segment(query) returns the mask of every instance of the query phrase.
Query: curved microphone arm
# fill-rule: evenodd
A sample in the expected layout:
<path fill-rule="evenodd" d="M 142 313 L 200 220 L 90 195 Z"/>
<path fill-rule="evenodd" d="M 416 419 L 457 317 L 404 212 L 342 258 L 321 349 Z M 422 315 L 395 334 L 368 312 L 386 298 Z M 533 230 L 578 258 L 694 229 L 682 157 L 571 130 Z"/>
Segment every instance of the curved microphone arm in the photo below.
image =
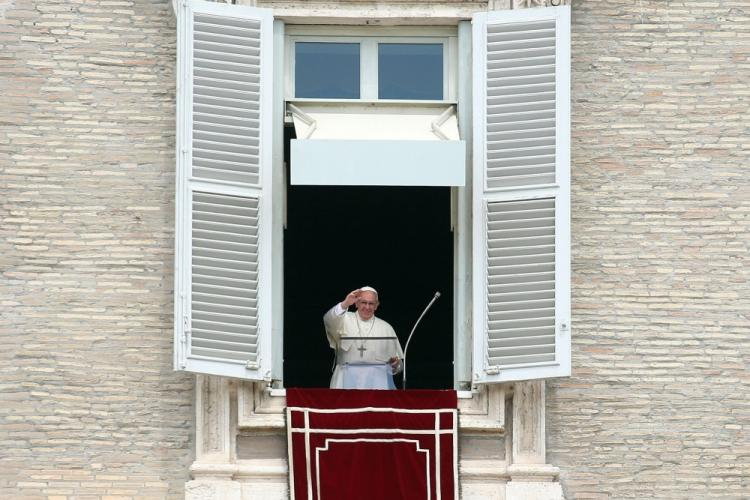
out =
<path fill-rule="evenodd" d="M 433 304 L 441 295 L 438 290 L 421 314 L 416 322 L 409 335 L 404 349 L 403 370 L 403 389 L 406 390 L 406 383 L 407 379 L 406 374 L 406 357 L 408 349 L 409 344 L 414 333 L 419 323 L 423 317 Z"/>

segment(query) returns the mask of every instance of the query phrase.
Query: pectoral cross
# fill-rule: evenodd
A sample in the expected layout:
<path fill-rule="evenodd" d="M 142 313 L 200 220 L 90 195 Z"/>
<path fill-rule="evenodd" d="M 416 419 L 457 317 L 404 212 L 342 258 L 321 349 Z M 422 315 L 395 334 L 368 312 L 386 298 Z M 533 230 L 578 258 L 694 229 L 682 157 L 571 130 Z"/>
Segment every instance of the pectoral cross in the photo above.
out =
<path fill-rule="evenodd" d="M 360 353 L 360 357 L 363 358 L 364 352 L 368 349 L 366 348 L 365 348 L 363 344 L 357 349 Z"/>

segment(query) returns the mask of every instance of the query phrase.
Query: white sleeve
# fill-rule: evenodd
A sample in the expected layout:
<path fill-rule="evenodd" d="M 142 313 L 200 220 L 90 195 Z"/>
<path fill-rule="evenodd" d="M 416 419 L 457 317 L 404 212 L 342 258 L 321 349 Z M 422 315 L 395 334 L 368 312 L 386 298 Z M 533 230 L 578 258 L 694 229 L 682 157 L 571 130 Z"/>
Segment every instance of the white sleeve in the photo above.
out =
<path fill-rule="evenodd" d="M 344 327 L 345 313 L 346 311 L 338 303 L 328 311 L 327 311 L 323 317 L 326 333 L 330 347 L 335 349 L 336 345 L 339 341 Z"/>

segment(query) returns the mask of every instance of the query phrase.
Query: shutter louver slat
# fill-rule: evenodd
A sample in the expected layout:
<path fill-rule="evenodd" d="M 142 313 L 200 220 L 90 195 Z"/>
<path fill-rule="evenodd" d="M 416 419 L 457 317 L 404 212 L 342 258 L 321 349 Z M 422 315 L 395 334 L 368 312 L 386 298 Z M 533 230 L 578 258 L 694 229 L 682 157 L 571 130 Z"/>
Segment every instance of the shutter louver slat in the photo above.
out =
<path fill-rule="evenodd" d="M 546 30 L 552 30 L 554 33 L 555 23 L 551 20 L 540 20 L 538 21 L 529 21 L 522 23 L 507 23 L 500 25 L 494 25 L 490 24 L 487 29 L 487 35 L 488 39 L 497 38 L 508 37 L 519 33 L 523 34 L 536 33 L 542 33 Z"/>
<path fill-rule="evenodd" d="M 503 150 L 498 150 L 493 152 L 493 156 L 487 158 L 497 159 L 499 158 L 509 160 L 521 156 L 529 159 L 535 156 L 548 155 L 554 154 L 554 147 L 550 146 L 545 146 L 543 147 L 507 148 Z"/>
<path fill-rule="evenodd" d="M 198 76 L 205 71 L 215 71 L 219 72 L 228 80 L 230 76 L 238 74 L 244 74 L 245 78 L 252 79 L 257 78 L 257 73 L 254 66 L 250 64 L 239 64 L 221 60 L 216 60 L 208 58 L 197 58 L 194 62 L 196 64 L 193 77 Z M 206 56 L 220 57 L 220 54 L 202 54 Z"/>
<path fill-rule="evenodd" d="M 205 336 L 209 337 L 213 335 L 230 334 L 242 335 L 242 336 L 250 339 L 255 337 L 258 333 L 256 328 L 241 325 L 196 319 L 192 323 L 194 328 L 193 333 L 194 334 L 199 331 L 206 332 Z"/>
<path fill-rule="evenodd" d="M 520 116 L 517 114 L 509 118 L 505 117 L 500 117 L 495 121 L 488 123 L 487 131 L 490 141 L 495 137 L 501 136 L 498 132 L 512 133 L 522 131 L 528 131 L 534 134 L 532 137 L 543 136 L 541 137 L 554 136 L 554 118 L 537 118 L 534 116 Z"/>
<path fill-rule="evenodd" d="M 522 294 L 528 292 L 536 292 L 542 290 L 547 291 L 554 285 L 554 281 L 538 280 L 524 283 L 518 283 L 506 282 L 499 284 L 490 282 L 489 288 L 490 296 L 509 293 L 515 295 Z"/>
<path fill-rule="evenodd" d="M 191 349 L 191 355 L 195 357 L 199 356 L 210 359 L 220 359 L 224 360 L 229 359 L 233 359 L 240 362 L 246 361 L 249 357 L 244 353 L 234 350 L 214 348 L 196 347 Z"/>
<path fill-rule="evenodd" d="M 258 320 L 257 297 L 258 262 L 257 246 L 259 230 L 259 198 L 193 192 L 192 282 L 191 299 L 192 318 L 190 355 L 198 357 L 239 360 L 253 362 L 257 359 L 257 330 Z"/>
<path fill-rule="evenodd" d="M 228 293 L 229 289 L 246 289 L 249 287 L 253 287 L 257 286 L 257 281 L 253 280 L 221 277 L 215 275 L 211 276 L 204 274 L 203 273 L 201 283 L 207 286 L 212 286 L 219 287 Z M 221 295 L 219 292 L 217 295 Z"/>
<path fill-rule="evenodd" d="M 202 121 L 198 120 L 201 124 L 203 132 L 209 134 L 221 134 L 227 136 L 236 136 L 238 139 L 244 137 L 239 133 L 252 132 L 254 129 L 244 126 L 227 124 L 219 121 L 214 121 L 206 120 Z"/>
<path fill-rule="evenodd" d="M 526 94 L 543 93 L 548 92 L 555 87 L 553 84 L 545 83 L 538 83 L 536 84 L 527 84 L 503 86 L 504 85 L 498 85 L 488 90 L 488 96 L 493 97 L 502 97 L 513 96 L 522 93 Z"/>
<path fill-rule="evenodd" d="M 230 103 L 235 107 L 252 109 L 252 105 L 247 103 L 248 99 L 257 99 L 258 95 L 257 90 L 254 91 L 250 85 L 236 85 L 232 82 L 215 80 L 210 82 L 204 79 L 196 80 L 194 88 L 201 92 L 201 96 L 207 98 L 215 98 L 215 102 L 225 102 Z M 234 87 L 244 87 L 239 89 Z"/>
<path fill-rule="evenodd" d="M 505 103 L 491 104 L 487 107 L 493 114 L 494 116 L 499 118 L 505 115 L 511 115 L 508 117 L 524 116 L 524 113 L 533 112 L 542 112 L 544 117 L 554 117 L 554 101 L 540 100 L 542 101 L 534 101 L 523 103 Z"/>
<path fill-rule="evenodd" d="M 555 255 L 554 248 L 555 226 L 555 201 L 552 197 L 532 200 L 488 202 L 487 207 L 487 283 L 488 359 L 489 365 L 500 369 L 514 365 L 536 362 L 551 362 L 555 360 Z M 539 237 L 547 238 L 547 242 L 539 245 Z M 512 345 L 506 344 L 512 338 Z"/>
<path fill-rule="evenodd" d="M 193 109 L 194 115 L 192 137 L 193 156 L 192 173 L 195 178 L 211 181 L 227 181 L 259 186 L 260 178 L 259 158 L 260 128 L 259 112 L 260 102 L 260 24 L 258 20 L 218 16 L 196 13 L 193 29 Z"/>
<path fill-rule="evenodd" d="M 246 343 L 228 341 L 216 339 L 206 340 L 193 338 L 193 350 L 209 349 L 229 351 L 237 353 L 251 353 L 254 346 Z M 242 357 L 238 359 L 245 359 Z"/>
<path fill-rule="evenodd" d="M 258 38 L 260 33 L 256 31 L 251 31 L 249 37 L 247 36 L 248 32 L 242 31 L 235 34 L 225 29 L 214 34 L 214 28 L 221 28 L 217 26 L 212 27 L 204 23 L 201 26 L 202 29 L 195 34 L 194 39 L 201 42 L 208 43 L 225 44 L 229 43 L 234 46 L 244 46 L 258 50 L 259 48 Z"/>
<path fill-rule="evenodd" d="M 200 329 L 196 328 L 193 332 L 200 331 L 200 338 L 212 339 L 234 343 L 241 343 L 247 346 L 247 345 L 254 346 L 258 336 L 248 334 L 235 333 L 227 331 L 217 331 L 209 329 Z"/>
<path fill-rule="evenodd" d="M 216 96 L 214 89 L 197 87 L 195 91 L 202 91 L 201 95 L 196 95 L 194 102 L 200 105 L 208 105 L 214 109 L 232 107 L 238 110 L 252 110 L 256 109 L 253 103 L 249 101 L 241 95 L 237 93 L 233 94 L 235 98 L 225 96 Z M 200 131 L 199 127 L 198 129 L 193 129 Z"/>
<path fill-rule="evenodd" d="M 251 298 L 238 298 L 236 292 L 232 291 L 233 293 L 229 294 L 202 292 L 194 287 L 193 299 L 197 302 L 221 302 L 222 304 L 235 305 L 239 307 L 243 307 L 249 309 L 255 309 L 257 305 L 257 301 Z"/>
<path fill-rule="evenodd" d="M 542 93 L 521 94 L 517 94 L 505 96 L 488 96 L 487 100 L 488 110 L 488 114 L 494 115 L 497 110 L 505 106 L 516 105 L 536 105 L 540 106 L 546 102 L 546 106 L 542 108 L 547 110 L 554 111 L 555 107 L 555 103 L 549 101 L 550 97 L 554 97 L 554 92 L 540 92 Z"/>
<path fill-rule="evenodd" d="M 203 126 L 210 124 L 220 125 L 230 127 L 234 130 L 249 128 L 247 122 L 257 120 L 258 116 L 257 112 L 249 112 L 245 110 L 239 110 L 232 108 L 210 108 L 206 106 L 195 105 L 194 108 L 194 121 Z M 222 114 L 214 114 L 208 111 L 217 111 Z"/>
<path fill-rule="evenodd" d="M 201 82 L 206 85 L 214 81 L 218 81 L 227 82 L 227 85 L 242 85 L 259 86 L 259 75 L 254 73 L 237 72 L 227 71 L 219 71 L 204 67 L 193 70 L 197 82 Z M 239 89 L 244 90 L 244 86 Z"/>
<path fill-rule="evenodd" d="M 556 103 L 554 99 L 556 82 L 556 67 L 555 63 L 556 45 L 555 20 L 497 24 L 487 26 L 486 65 L 487 88 L 486 141 L 486 189 L 491 190 L 555 184 L 554 153 L 556 142 Z M 497 160 L 503 160 L 498 166 Z"/>
<path fill-rule="evenodd" d="M 259 40 L 260 23 L 255 20 L 250 20 L 233 17 L 223 17 L 214 16 L 210 14 L 196 13 L 195 18 L 195 24 L 196 28 L 200 25 L 200 30 L 195 29 L 196 33 L 211 33 L 226 37 L 234 37 L 245 38 L 248 40 Z"/>
<path fill-rule="evenodd" d="M 488 81 L 497 81 L 503 78 L 516 77 L 542 76 L 554 78 L 554 65 L 546 65 L 540 64 L 526 67 L 522 66 L 518 66 L 507 68 L 497 68 L 488 70 Z"/>
<path fill-rule="evenodd" d="M 487 66 L 488 71 L 494 71 L 502 69 L 513 69 L 524 70 L 528 68 L 532 68 L 537 66 L 542 67 L 552 65 L 555 63 L 555 59 L 553 55 L 539 55 L 532 57 L 526 57 L 507 59 L 489 59 Z"/>
<path fill-rule="evenodd" d="M 523 74 L 512 76 L 503 76 L 491 78 L 488 79 L 489 84 L 495 87 L 518 87 L 526 85 L 533 85 L 554 83 L 554 72 L 547 74 Z"/>

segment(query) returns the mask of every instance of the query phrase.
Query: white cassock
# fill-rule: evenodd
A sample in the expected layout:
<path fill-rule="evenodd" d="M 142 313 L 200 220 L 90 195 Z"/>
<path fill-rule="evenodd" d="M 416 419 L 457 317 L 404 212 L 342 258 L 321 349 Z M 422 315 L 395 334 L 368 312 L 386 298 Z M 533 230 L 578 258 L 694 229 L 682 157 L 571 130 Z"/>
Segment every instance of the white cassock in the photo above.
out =
<path fill-rule="evenodd" d="M 337 304 L 324 315 L 324 323 L 330 347 L 336 351 L 336 364 L 330 384 L 330 388 L 344 388 L 344 364 L 378 364 L 390 366 L 389 360 L 393 357 L 399 357 L 399 364 L 392 373 L 400 373 L 402 366 L 403 353 L 395 332 L 389 323 L 374 316 L 369 320 L 365 321 L 359 317 L 358 312 L 348 312 L 342 308 L 340 304 Z M 347 337 L 363 338 L 374 337 L 388 337 L 394 340 L 381 340 L 375 339 L 371 341 L 354 339 L 348 341 Z"/>

